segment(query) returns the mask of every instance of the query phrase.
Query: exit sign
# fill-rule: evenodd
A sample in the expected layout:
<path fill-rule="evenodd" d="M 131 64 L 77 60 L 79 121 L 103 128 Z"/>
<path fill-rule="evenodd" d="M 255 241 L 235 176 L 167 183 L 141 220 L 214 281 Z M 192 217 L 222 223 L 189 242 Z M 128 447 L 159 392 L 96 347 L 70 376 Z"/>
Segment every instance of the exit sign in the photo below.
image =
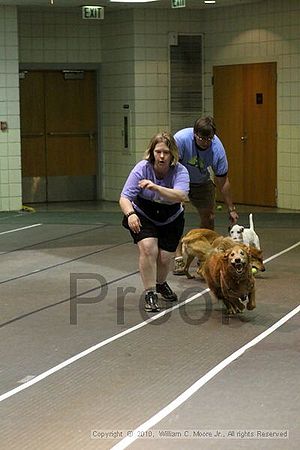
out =
<path fill-rule="evenodd" d="M 185 0 L 171 0 L 171 4 L 172 8 L 178 8 L 185 7 L 185 5 L 186 7 Z"/>
<path fill-rule="evenodd" d="M 85 19 L 104 19 L 104 8 L 100 6 L 82 6 L 82 18 Z"/>

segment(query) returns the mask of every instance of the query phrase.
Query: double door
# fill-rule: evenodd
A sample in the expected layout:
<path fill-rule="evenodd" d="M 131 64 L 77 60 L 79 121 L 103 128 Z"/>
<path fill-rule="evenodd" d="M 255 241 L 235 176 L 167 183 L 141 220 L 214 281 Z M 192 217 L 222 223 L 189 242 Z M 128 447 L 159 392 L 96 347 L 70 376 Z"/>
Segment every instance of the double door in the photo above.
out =
<path fill-rule="evenodd" d="M 96 199 L 97 154 L 96 72 L 91 71 L 79 72 L 61 71 L 25 71 L 20 73 L 21 150 L 23 201 L 28 203 L 76 200 L 91 200 Z"/>
<path fill-rule="evenodd" d="M 217 133 L 224 144 L 229 162 L 229 176 L 235 202 L 249 205 L 276 206 L 277 194 L 277 131 L 276 92 L 276 62 L 239 65 L 219 66 L 215 67 L 213 72 L 214 116 L 217 128 Z"/>

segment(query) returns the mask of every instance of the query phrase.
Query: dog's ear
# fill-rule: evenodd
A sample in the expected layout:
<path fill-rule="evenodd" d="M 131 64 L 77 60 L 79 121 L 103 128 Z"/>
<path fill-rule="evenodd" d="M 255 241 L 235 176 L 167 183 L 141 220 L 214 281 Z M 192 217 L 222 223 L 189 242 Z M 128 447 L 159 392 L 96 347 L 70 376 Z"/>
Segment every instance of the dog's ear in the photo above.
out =
<path fill-rule="evenodd" d="M 244 230 L 244 227 L 242 225 L 240 230 L 243 234 Z"/>
<path fill-rule="evenodd" d="M 248 244 L 242 243 L 240 244 L 241 246 L 244 250 L 245 251 L 248 253 L 250 252 L 250 246 Z"/>
<path fill-rule="evenodd" d="M 251 249 L 249 245 L 247 244 L 241 244 L 242 249 L 243 249 L 248 256 L 249 258 L 251 255 Z"/>
<path fill-rule="evenodd" d="M 228 226 L 228 233 L 230 233 L 232 226 Z"/>
<path fill-rule="evenodd" d="M 224 252 L 222 257 L 224 261 L 228 260 L 230 254 L 232 249 L 230 248 L 225 251 Z"/>
<path fill-rule="evenodd" d="M 222 256 L 223 265 L 224 264 L 228 264 L 228 254 L 224 253 Z"/>

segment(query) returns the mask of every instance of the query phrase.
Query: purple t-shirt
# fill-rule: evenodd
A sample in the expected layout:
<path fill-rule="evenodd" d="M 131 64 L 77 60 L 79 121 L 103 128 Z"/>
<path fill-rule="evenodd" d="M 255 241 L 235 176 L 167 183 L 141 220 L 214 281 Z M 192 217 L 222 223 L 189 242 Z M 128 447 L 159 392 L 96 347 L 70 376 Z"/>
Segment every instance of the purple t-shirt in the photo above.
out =
<path fill-rule="evenodd" d="M 142 160 L 133 168 L 128 177 L 121 193 L 121 196 L 130 200 L 137 211 L 158 225 L 163 225 L 171 222 L 178 217 L 183 210 L 182 206 L 170 217 L 163 223 L 154 221 L 143 211 L 136 205 L 134 201 L 138 196 L 144 199 L 163 204 L 170 205 L 174 203 L 167 200 L 156 191 L 147 189 L 143 189 L 138 186 L 139 181 L 146 179 L 150 180 L 154 183 L 163 187 L 177 189 L 183 191 L 188 195 L 189 191 L 189 175 L 187 169 L 182 164 L 178 163 L 174 166 L 171 166 L 166 176 L 162 179 L 158 179 L 155 174 L 153 166 L 148 160 Z"/>

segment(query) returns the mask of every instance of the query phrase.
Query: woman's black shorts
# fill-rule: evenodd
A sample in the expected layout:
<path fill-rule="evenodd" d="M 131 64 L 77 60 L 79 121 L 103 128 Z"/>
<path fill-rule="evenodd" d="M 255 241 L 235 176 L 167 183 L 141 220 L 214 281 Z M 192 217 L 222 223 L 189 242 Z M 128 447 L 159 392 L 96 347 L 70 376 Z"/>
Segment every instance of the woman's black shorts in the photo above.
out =
<path fill-rule="evenodd" d="M 163 250 L 170 252 L 175 252 L 179 242 L 182 236 L 184 228 L 184 212 L 182 212 L 174 221 L 166 225 L 162 225 L 158 226 L 143 216 L 141 214 L 137 213 L 141 223 L 141 229 L 139 233 L 135 233 L 131 231 L 128 225 L 128 219 L 124 216 L 122 224 L 125 228 L 129 230 L 131 235 L 133 239 L 136 244 L 140 241 L 146 238 L 153 237 L 158 239 L 158 247 Z"/>

